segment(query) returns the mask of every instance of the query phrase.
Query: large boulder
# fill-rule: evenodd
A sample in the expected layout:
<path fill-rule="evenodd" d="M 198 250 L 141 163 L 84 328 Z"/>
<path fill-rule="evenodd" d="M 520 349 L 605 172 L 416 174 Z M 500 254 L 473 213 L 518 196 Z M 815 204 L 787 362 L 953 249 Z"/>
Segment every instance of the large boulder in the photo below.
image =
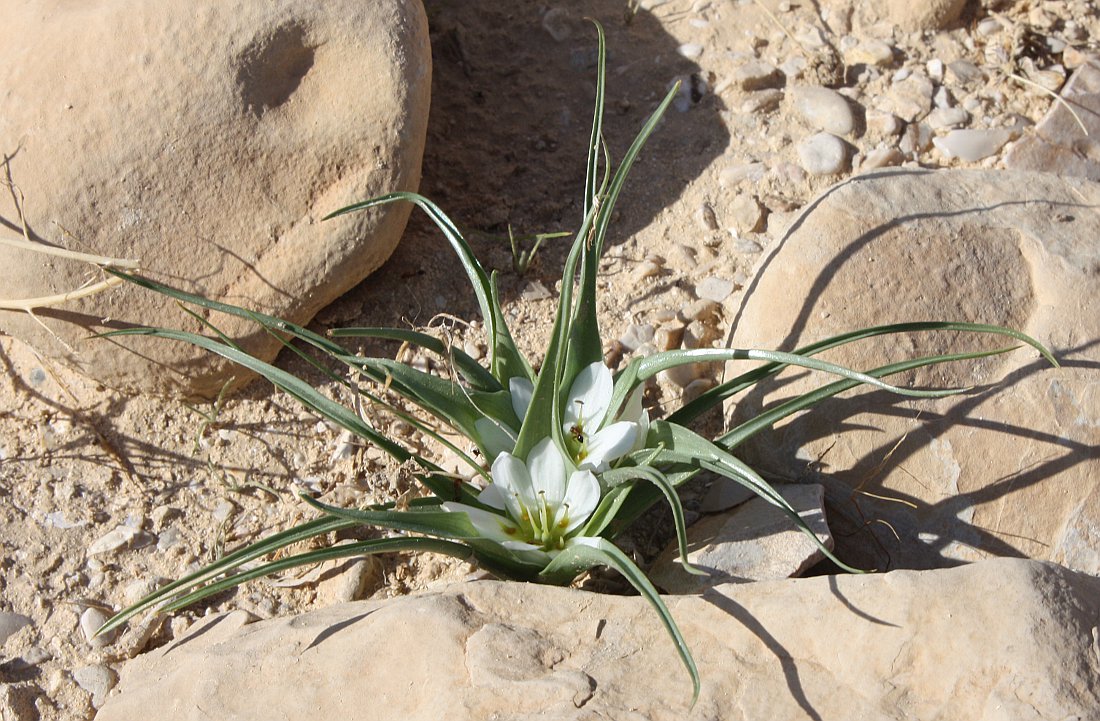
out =
<path fill-rule="evenodd" d="M 1100 580 L 1037 561 L 997 560 L 949 570 L 803 579 L 719 586 L 699 596 L 668 599 L 697 663 L 703 684 L 697 705 L 690 709 L 691 685 L 669 637 L 645 600 L 550 587 L 486 581 L 462 584 L 431 595 L 334 606 L 302 616 L 247 624 L 244 613 L 207 617 L 178 642 L 133 660 L 123 669 L 120 685 L 99 712 L 98 721 L 144 721 L 153 708 L 161 721 L 209 719 L 335 718 L 365 720 L 600 719 L 698 720 L 771 719 L 1046 719 L 1093 718 L 1100 705 L 1100 659 L 1094 647 L 1100 616 Z"/>
<path fill-rule="evenodd" d="M 758 269 L 736 320 L 732 346 L 789 349 L 850 330 L 896 322 L 942 320 L 996 324 L 1024 331 L 1050 347 L 1063 365 L 1054 370 L 1030 348 L 967 363 L 938 366 L 891 380 L 904 385 L 975 388 L 970 394 L 926 402 L 868 390 L 837 397 L 760 435 L 738 451 L 766 474 L 826 484 L 830 523 L 840 558 L 865 568 L 928 568 L 993 555 L 1050 559 L 1093 574 L 1100 573 L 1100 390 L 1096 374 L 1100 356 L 1100 225 L 1100 184 L 1034 173 L 901 170 L 860 177 L 838 185 L 809 206 Z M 969 334 L 924 333 L 872 339 L 821 356 L 863 370 L 911 357 L 1013 345 L 1010 339 Z M 752 417 L 764 407 L 829 381 L 827 377 L 790 372 L 731 403 L 734 421 Z M 733 363 L 726 375 L 744 368 Z"/>
<path fill-rule="evenodd" d="M 0 85 L 5 95 L 0 134 L 5 173 L 17 190 L 0 194 L 0 234 L 21 236 L 21 211 L 34 241 L 98 255 L 138 259 L 146 273 L 186 290 L 304 322 L 383 263 L 398 242 L 410 210 L 407 204 L 321 223 L 321 217 L 345 204 L 393 190 L 417 189 L 430 99 L 431 60 L 425 15 L 419 0 L 239 2 L 182 2 L 30 0 L 4 9 L 5 41 L 0 52 Z M 216 393 L 232 370 L 189 347 L 160 340 L 88 341 L 89 334 L 131 324 L 201 328 L 164 297 L 126 286 L 86 299 L 37 311 L 38 322 L 23 312 L 0 311 L 0 329 L 114 387 L 204 395 Z M 74 290 L 93 274 L 87 264 L 0 245 L 0 288 L 5 299 L 42 297 Z M 272 358 L 281 344 L 248 324 L 219 317 L 213 320 L 256 355 Z"/>

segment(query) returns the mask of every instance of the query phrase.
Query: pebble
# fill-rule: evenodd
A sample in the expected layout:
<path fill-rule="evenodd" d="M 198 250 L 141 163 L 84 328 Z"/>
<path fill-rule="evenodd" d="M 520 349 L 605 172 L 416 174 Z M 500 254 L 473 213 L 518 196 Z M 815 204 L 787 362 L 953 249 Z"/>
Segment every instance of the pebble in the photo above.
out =
<path fill-rule="evenodd" d="M 942 60 L 937 58 L 928 61 L 925 66 L 929 77 L 934 82 L 939 83 L 943 81 L 945 73 L 945 65 Z"/>
<path fill-rule="evenodd" d="M 24 615 L 11 612 L 0 612 L 0 646 L 4 645 L 7 639 L 24 627 L 32 624 L 32 619 Z"/>
<path fill-rule="evenodd" d="M 568 39 L 573 35 L 574 25 L 575 24 L 568 10 L 560 7 L 550 8 L 543 16 L 541 23 L 544 30 L 557 42 L 562 42 Z"/>
<path fill-rule="evenodd" d="M 73 671 L 73 679 L 78 685 L 92 696 L 91 703 L 94 708 L 99 709 L 105 700 L 108 693 L 114 687 L 118 680 L 117 674 L 107 666 L 97 664 L 81 667 Z"/>
<path fill-rule="evenodd" d="M 80 615 L 79 625 L 85 639 L 92 648 L 102 648 L 112 643 L 117 634 L 117 629 L 96 637 L 96 632 L 104 625 L 109 618 L 107 613 L 97 607 L 89 607 Z"/>
<path fill-rule="evenodd" d="M 631 324 L 619 340 L 620 344 L 626 349 L 630 351 L 635 351 L 642 346 L 648 343 L 654 339 L 655 331 L 654 327 L 649 324 Z"/>
<path fill-rule="evenodd" d="M 734 230 L 740 235 L 758 232 L 763 226 L 765 217 L 763 207 L 754 196 L 742 193 L 734 196 L 728 206 L 728 216 Z"/>
<path fill-rule="evenodd" d="M 930 149 L 933 141 L 932 136 L 932 131 L 928 124 L 922 122 L 908 125 L 899 143 L 899 149 L 907 156 L 914 157 Z"/>
<path fill-rule="evenodd" d="M 893 63 L 894 55 L 894 49 L 888 44 L 880 40 L 870 38 L 861 40 L 855 45 L 844 52 L 843 55 L 846 65 L 868 65 L 878 67 L 888 67 Z"/>
<path fill-rule="evenodd" d="M 752 182 L 759 182 L 763 180 L 766 174 L 767 170 L 766 166 L 760 162 L 750 162 L 752 163 L 728 165 L 719 172 L 719 183 L 724 187 L 732 186 L 745 181 Z"/>
<path fill-rule="evenodd" d="M 948 84 L 965 86 L 980 83 L 985 80 L 985 73 L 981 68 L 972 62 L 965 60 L 957 60 L 947 64 L 945 71 L 945 79 Z"/>
<path fill-rule="evenodd" d="M 926 115 L 931 109 L 934 87 L 932 81 L 926 76 L 920 73 L 912 73 L 892 83 L 890 87 L 882 97 L 880 109 L 893 113 L 908 122 L 912 122 Z"/>
<path fill-rule="evenodd" d="M 551 293 L 544 284 L 537 280 L 531 280 L 526 283 L 520 294 L 521 298 L 528 301 L 541 300 L 549 299 L 553 297 Z"/>
<path fill-rule="evenodd" d="M 730 280 L 725 278 L 713 276 L 710 276 L 705 278 L 696 285 L 695 291 L 697 296 L 702 299 L 720 302 L 729 296 L 734 291 L 734 283 Z"/>
<path fill-rule="evenodd" d="M 935 146 L 945 155 L 950 158 L 957 158 L 970 162 L 978 161 L 996 154 L 1012 138 L 1012 132 L 1006 129 L 962 129 L 950 131 L 947 135 L 932 139 Z"/>
<path fill-rule="evenodd" d="M 167 522 L 182 516 L 182 510 L 177 508 L 165 505 L 155 507 L 150 514 L 150 519 L 155 530 L 161 530 Z"/>
<path fill-rule="evenodd" d="M 965 124 L 969 121 L 970 117 L 969 113 L 964 109 L 959 107 L 951 108 L 936 108 L 927 116 L 926 121 L 933 130 L 944 130 L 954 128 Z"/>
<path fill-rule="evenodd" d="M 701 377 L 705 371 L 703 364 L 694 363 L 690 363 L 663 370 L 658 373 L 658 377 L 663 381 L 682 389 L 686 388 L 693 382 Z"/>
<path fill-rule="evenodd" d="M 684 333 L 684 327 L 681 325 L 666 325 L 657 329 L 654 340 L 654 344 L 657 349 L 661 351 L 666 351 L 680 348 Z"/>
<path fill-rule="evenodd" d="M 701 298 L 698 300 L 694 301 L 683 308 L 681 314 L 686 321 L 699 321 L 707 323 L 716 323 L 720 317 L 721 313 L 721 306 L 719 302 L 705 298 Z"/>
<path fill-rule="evenodd" d="M 734 69 L 731 79 L 732 84 L 743 91 L 747 92 L 768 89 L 774 89 L 780 87 L 784 81 L 783 73 L 775 66 L 767 62 L 756 60 L 752 60 Z"/>
<path fill-rule="evenodd" d="M 692 350 L 711 347 L 712 343 L 719 338 L 719 333 L 716 326 L 712 323 L 695 320 L 690 323 L 685 329 L 682 344 L 684 348 Z"/>
<path fill-rule="evenodd" d="M 834 135 L 822 132 L 812 136 L 802 141 L 797 148 L 797 152 L 801 166 L 805 171 L 813 175 L 835 175 L 847 170 L 849 162 L 848 146 L 839 138 Z"/>
<path fill-rule="evenodd" d="M 92 543 L 87 550 L 88 555 L 96 555 L 115 552 L 121 550 L 127 550 L 144 546 L 152 543 L 156 540 L 152 535 L 130 526 L 120 525 Z"/>
<path fill-rule="evenodd" d="M 860 165 L 860 170 L 864 172 L 882 168 L 900 165 L 904 161 L 905 157 L 903 153 L 896 147 L 883 147 L 874 149 L 867 154 Z"/>
<path fill-rule="evenodd" d="M 699 510 L 703 513 L 715 513 L 725 511 L 742 504 L 753 498 L 755 494 L 743 485 L 726 477 L 719 477 L 708 489 L 700 503 Z"/>
<path fill-rule="evenodd" d="M 635 278 L 638 280 L 654 277 L 660 274 L 664 263 L 659 262 L 653 258 L 648 258 L 638 265 L 635 272 Z"/>
<path fill-rule="evenodd" d="M 783 91 L 776 89 L 765 89 L 748 94 L 743 101 L 741 105 L 741 112 L 750 115 L 758 113 L 773 111 L 779 107 L 783 98 Z"/>
<path fill-rule="evenodd" d="M 886 136 L 895 136 L 901 133 L 905 126 L 904 122 L 894 114 L 880 111 L 873 110 L 867 112 L 866 119 L 867 131 L 872 134 Z"/>
<path fill-rule="evenodd" d="M 797 86 L 789 90 L 796 111 L 813 129 L 837 135 L 846 135 L 854 131 L 855 119 L 850 102 L 839 93 L 828 88 L 812 86 Z"/>
<path fill-rule="evenodd" d="M 704 48 L 701 44 L 693 43 L 686 43 L 681 45 L 677 48 L 677 52 L 682 56 L 688 59 L 695 59 L 700 57 L 703 53 Z"/>
<path fill-rule="evenodd" d="M 238 506 L 228 499 L 220 499 L 216 504 L 212 512 L 212 516 L 215 522 L 219 524 L 223 524 L 239 511 Z"/>
<path fill-rule="evenodd" d="M 39 665 L 54 658 L 53 654 L 40 646 L 32 646 L 25 651 L 22 655 L 23 660 L 30 665 Z"/>
<path fill-rule="evenodd" d="M 706 230 L 714 231 L 719 229 L 719 224 L 713 207 L 708 203 L 702 203 L 697 212 L 697 219 L 702 227 Z"/>

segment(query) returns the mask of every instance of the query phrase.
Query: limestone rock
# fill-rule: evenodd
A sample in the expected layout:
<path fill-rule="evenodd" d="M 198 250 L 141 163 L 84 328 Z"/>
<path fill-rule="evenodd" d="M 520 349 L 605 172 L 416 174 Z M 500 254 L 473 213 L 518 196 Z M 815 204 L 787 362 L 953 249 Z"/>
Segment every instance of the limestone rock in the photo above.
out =
<path fill-rule="evenodd" d="M 694 575 L 685 571 L 679 562 L 679 548 L 674 539 L 654 562 L 649 575 L 654 584 L 667 592 L 679 594 L 696 593 L 721 583 L 772 580 L 799 576 L 825 557 L 818 546 L 776 507 L 760 498 L 755 497 L 729 513 L 707 517 L 688 527 L 688 559 L 696 568 L 709 572 L 709 576 Z M 776 488 L 829 549 L 834 545 L 825 520 L 823 487 L 817 484 L 780 486 Z"/>
<path fill-rule="evenodd" d="M 392 190 L 417 188 L 427 123 L 431 62 L 424 11 L 417 0 L 250 3 L 146 3 L 112 0 L 90 4 L 32 0 L 4 10 L 7 41 L 0 53 L 0 85 L 6 92 L 0 127 L 6 169 L 25 200 L 16 206 L 17 193 L 0 193 L 0 233 L 19 236 L 21 207 L 33 240 L 100 255 L 138 259 L 146 273 L 187 290 L 302 322 L 381 265 L 398 242 L 410 209 L 407 204 L 321 223 L 322 216 L 349 203 Z M 90 333 L 135 324 L 201 329 L 168 299 L 129 285 L 37 313 L 50 332 L 22 312 L 0 311 L 0 331 L 24 339 L 45 355 L 63 358 L 109 386 L 197 395 L 216 394 L 227 377 L 244 373 L 183 344 L 148 338 L 114 342 L 87 339 Z M 0 245 L 0 286 L 6 299 L 39 297 L 75 289 L 85 281 L 89 266 Z M 247 323 L 216 317 L 217 325 L 255 354 L 271 359 L 280 342 Z"/>
<path fill-rule="evenodd" d="M 884 0 L 880 2 L 858 2 L 854 0 L 824 0 L 821 4 L 832 12 L 854 14 L 857 26 L 869 27 L 881 23 L 893 25 L 904 31 L 929 31 L 946 29 L 958 20 L 968 0 Z"/>
<path fill-rule="evenodd" d="M 1077 570 L 1100 573 L 1100 549 L 1094 540 L 1100 521 L 1100 399 L 1094 369 L 1100 360 L 1100 247 L 1100 216 L 1083 210 L 1100 202 L 1100 184 L 1042 174 L 995 171 L 895 171 L 865 175 L 836 186 L 817 200 L 758 268 L 735 324 L 732 346 L 790 350 L 823 338 L 865 327 L 908 321 L 949 320 L 1002 325 L 1029 333 L 1052 349 L 1064 367 L 1052 370 L 1031 348 L 961 364 L 943 365 L 892 378 L 898 384 L 920 387 L 974 387 L 974 393 L 931 401 L 860 389 L 838 396 L 754 438 L 737 451 L 767 476 L 825 483 L 838 557 L 866 568 L 933 567 L 991 555 L 1016 555 L 1062 562 Z M 992 336 L 922 333 L 871 339 L 826 353 L 824 358 L 864 370 L 909 358 L 1012 345 Z M 760 386 L 734 401 L 738 421 L 752 416 L 762 408 L 832 380 L 803 374 Z M 726 376 L 747 366 L 733 363 Z"/>
<path fill-rule="evenodd" d="M 223 615 L 204 618 L 182 640 L 127 663 L 119 684 L 98 713 L 97 721 L 144 721 L 153 707 L 162 721 L 197 719 L 345 718 L 362 720 L 603 719 L 641 720 L 840 719 L 956 718 L 977 720 L 1093 718 L 1100 705 L 1100 660 L 1094 648 L 1095 628 L 1100 622 L 1100 580 L 1046 563 L 1004 559 L 948 570 L 815 578 L 720 586 L 699 596 L 669 598 L 670 607 L 697 662 L 703 683 L 699 702 L 690 709 L 691 686 L 669 638 L 645 600 L 542 586 L 485 581 L 457 585 L 437 594 L 334 606 L 294 618 L 272 619 L 239 628 Z"/>
<path fill-rule="evenodd" d="M 1005 166 L 1011 169 L 1041 171 L 1067 176 L 1084 177 L 1094 181 L 1100 180 L 1100 146 L 1096 139 L 1100 134 L 1100 70 L 1094 64 L 1086 64 L 1077 70 L 1066 85 L 1061 94 L 1073 107 L 1074 113 L 1062 103 L 1053 103 L 1047 114 L 1036 127 L 1034 133 L 1013 144 L 1005 158 Z M 1087 134 L 1079 122 L 1088 130 Z"/>

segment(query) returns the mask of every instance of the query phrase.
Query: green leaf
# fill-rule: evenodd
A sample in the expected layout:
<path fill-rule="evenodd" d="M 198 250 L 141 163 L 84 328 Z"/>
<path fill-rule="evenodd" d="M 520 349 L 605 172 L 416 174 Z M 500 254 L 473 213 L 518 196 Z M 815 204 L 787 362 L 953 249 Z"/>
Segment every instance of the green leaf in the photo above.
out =
<path fill-rule="evenodd" d="M 304 565 L 311 565 L 335 559 L 384 553 L 408 551 L 437 553 L 463 559 L 469 559 L 475 554 L 469 547 L 455 542 L 425 537 L 395 537 L 382 539 L 374 539 L 313 550 L 264 564 L 256 568 L 236 574 L 201 587 L 174 600 L 163 608 L 162 612 L 175 611 L 208 597 L 255 579 Z"/>
<path fill-rule="evenodd" d="M 1056 368 L 1059 364 L 1050 351 L 1032 337 L 1014 330 L 998 326 L 982 324 L 951 322 L 913 322 L 878 326 L 862 329 L 831 337 L 802 347 L 792 352 L 796 355 L 805 356 L 814 355 L 823 351 L 875 336 L 916 332 L 951 331 L 993 334 L 1010 337 L 1034 348 Z M 751 371 L 744 373 L 705 392 L 670 415 L 668 420 L 684 425 L 712 407 L 752 386 L 767 377 L 777 373 L 786 367 L 786 363 L 770 363 Z"/>
<path fill-rule="evenodd" d="M 559 553 L 543 573 L 544 578 L 551 582 L 558 578 L 575 578 L 579 573 L 597 566 L 607 566 L 616 570 L 651 604 L 674 642 L 681 659 L 691 677 L 693 689 L 692 705 L 697 701 L 700 691 L 700 680 L 698 670 L 689 648 L 669 610 L 657 590 L 641 570 L 611 542 L 601 538 L 585 538 L 584 543 L 575 542 Z"/>
<path fill-rule="evenodd" d="M 697 568 L 690 563 L 687 554 L 686 526 L 682 504 L 673 485 L 665 474 L 650 465 L 640 465 L 638 466 L 624 466 L 606 471 L 601 474 L 601 479 L 613 487 L 636 480 L 644 480 L 649 482 L 663 494 L 672 512 L 680 557 L 681 566 L 690 574 L 708 577 L 708 573 Z M 654 453 L 653 458 L 659 457 L 659 453 Z M 583 532 L 579 535 L 589 535 Z"/>
<path fill-rule="evenodd" d="M 405 201 L 412 203 L 425 212 L 443 233 L 457 255 L 475 293 L 485 325 L 490 347 L 490 365 L 492 374 L 502 386 L 507 386 L 508 378 L 519 377 L 534 378 L 531 368 L 519 352 L 504 319 L 494 281 L 486 272 L 474 255 L 471 248 L 448 216 L 431 201 L 418 194 L 409 192 L 394 192 L 347 206 L 325 216 L 325 220 L 346 214 L 394 202 Z"/>
<path fill-rule="evenodd" d="M 445 511 L 438 507 L 414 508 L 407 510 L 371 510 L 349 509 L 322 503 L 304 494 L 300 497 L 314 508 L 334 517 L 360 524 L 409 532 L 420 533 L 442 538 L 457 539 L 466 539 L 479 537 L 466 514 Z"/>
<path fill-rule="evenodd" d="M 780 420 L 799 411 L 813 406 L 828 398 L 861 385 L 858 380 L 846 379 L 833 382 L 784 402 L 757 415 L 718 437 L 715 442 L 731 451 L 753 435 L 773 425 Z M 941 355 L 925 357 L 899 362 L 868 371 L 868 375 L 879 377 L 944 363 L 961 361 L 996 355 L 1012 351 L 1013 347 L 984 351 Z"/>
<path fill-rule="evenodd" d="M 333 338 L 354 337 L 364 337 L 399 341 L 423 348 L 440 356 L 453 364 L 454 369 L 475 389 L 486 391 L 500 391 L 502 387 L 495 377 L 462 350 L 453 346 L 449 346 L 439 339 L 425 333 L 410 330 L 387 328 L 365 327 L 350 327 L 330 330 L 328 335 Z"/>

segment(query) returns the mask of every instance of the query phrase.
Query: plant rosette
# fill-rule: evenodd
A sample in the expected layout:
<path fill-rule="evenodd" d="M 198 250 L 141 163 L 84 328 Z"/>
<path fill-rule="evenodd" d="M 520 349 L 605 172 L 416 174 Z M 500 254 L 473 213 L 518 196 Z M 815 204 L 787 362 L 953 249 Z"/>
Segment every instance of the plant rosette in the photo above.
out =
<path fill-rule="evenodd" d="M 599 24 L 595 108 L 589 145 L 581 222 L 566 260 L 550 342 L 538 372 L 517 349 L 502 310 L 495 274 L 487 273 L 456 226 L 434 203 L 415 193 L 397 192 L 342 208 L 329 217 L 396 202 L 412 202 L 435 223 L 457 255 L 477 297 L 489 352 L 488 368 L 436 336 L 408 329 L 347 327 L 322 335 L 280 319 L 178 290 L 140 276 L 111 272 L 186 304 L 253 320 L 355 397 L 352 408 L 335 401 L 299 377 L 249 355 L 198 313 L 188 311 L 211 331 L 210 336 L 163 328 L 135 328 L 104 334 L 112 336 L 143 334 L 190 343 L 218 354 L 258 374 L 326 420 L 379 447 L 399 462 L 415 464 L 415 476 L 429 494 L 398 506 L 396 502 L 355 509 L 337 507 L 303 496 L 322 516 L 227 554 L 204 568 L 167 585 L 115 615 L 99 631 L 105 634 L 145 610 L 171 611 L 250 580 L 297 566 L 338 558 L 397 551 L 427 551 L 473 560 L 499 578 L 566 585 L 597 565 L 615 569 L 651 604 L 675 645 L 698 697 L 701 679 L 688 646 L 662 598 L 643 571 L 613 543 L 647 509 L 662 499 L 671 509 L 684 569 L 701 574 L 687 562 L 685 523 L 676 487 L 704 470 L 736 481 L 779 509 L 842 569 L 856 572 L 831 553 L 778 492 L 733 453 L 746 439 L 836 394 L 864 384 L 912 397 L 941 397 L 967 389 L 913 389 L 890 385 L 883 378 L 917 368 L 1001 353 L 1013 348 L 915 358 L 860 372 L 815 358 L 830 348 L 885 334 L 948 331 L 996 334 L 1036 349 L 1055 366 L 1054 358 L 1038 341 L 1011 329 L 977 324 L 942 322 L 894 324 L 858 330 L 788 352 L 751 349 L 703 349 L 670 351 L 633 359 L 617 374 L 604 365 L 596 308 L 597 270 L 615 205 L 638 154 L 677 93 L 674 86 L 653 111 L 613 173 L 602 137 L 606 61 L 603 31 Z M 711 440 L 701 437 L 686 426 L 701 413 L 792 365 L 833 377 L 812 391 L 774 406 Z M 759 361 L 759 367 L 722 383 L 660 420 L 651 420 L 643 405 L 644 383 L 662 370 L 702 362 L 718 363 L 735 359 Z M 457 477 L 374 428 L 356 409 L 366 403 L 389 412 L 461 457 L 476 471 L 473 481 Z M 412 344 L 445 360 L 443 374 L 431 374 L 387 358 L 362 357 L 333 340 L 356 336 Z M 361 524 L 391 530 L 387 536 L 321 548 L 264 562 L 258 561 L 293 544 Z M 470 439 L 484 463 L 446 439 L 451 431 Z M 424 412 L 410 415 L 388 400 L 394 393 Z"/>

